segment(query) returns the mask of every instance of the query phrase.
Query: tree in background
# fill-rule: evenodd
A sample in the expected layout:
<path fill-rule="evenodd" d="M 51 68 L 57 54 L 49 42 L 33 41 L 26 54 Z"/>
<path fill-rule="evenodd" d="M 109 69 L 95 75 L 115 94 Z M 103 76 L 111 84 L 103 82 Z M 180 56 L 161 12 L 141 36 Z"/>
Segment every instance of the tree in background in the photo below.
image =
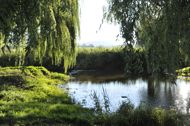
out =
<path fill-rule="evenodd" d="M 190 1 L 188 0 L 108 0 L 109 5 L 105 11 L 105 18 L 109 21 L 118 23 L 122 26 L 120 30 L 127 46 L 127 48 L 132 48 L 136 43 L 145 49 L 147 64 L 147 70 L 149 74 L 160 73 L 173 73 L 179 64 L 179 59 L 182 53 L 186 57 L 185 60 L 188 61 L 190 56 Z"/>
<path fill-rule="evenodd" d="M 67 71 L 68 67 L 72 66 L 75 62 L 76 58 L 75 44 L 77 37 L 79 34 L 79 23 L 78 4 L 78 0 L 0 0 L 0 47 L 3 52 L 14 49 L 20 53 L 20 64 L 21 64 L 30 62 L 38 61 L 42 63 L 44 58 L 51 60 L 53 65 L 60 65 L 63 61 L 64 65 L 65 71 Z"/>

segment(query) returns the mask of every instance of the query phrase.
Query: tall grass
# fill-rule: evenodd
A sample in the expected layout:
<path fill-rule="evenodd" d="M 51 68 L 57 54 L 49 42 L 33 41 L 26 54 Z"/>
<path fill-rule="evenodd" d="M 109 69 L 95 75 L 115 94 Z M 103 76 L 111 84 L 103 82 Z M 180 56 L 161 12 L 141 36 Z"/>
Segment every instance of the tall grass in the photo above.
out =
<path fill-rule="evenodd" d="M 104 70 L 108 70 L 117 71 L 115 70 L 123 71 L 127 74 L 125 75 L 140 75 L 145 74 L 147 73 L 146 60 L 145 53 L 143 49 L 141 48 L 137 48 L 129 50 L 129 49 L 122 47 L 116 47 L 114 48 L 79 48 L 78 51 L 77 64 L 76 68 L 81 69 L 93 69 Z"/>
<path fill-rule="evenodd" d="M 44 58 L 42 63 L 40 63 L 40 60 L 33 60 L 35 59 L 31 60 L 31 59 L 27 61 L 26 60 L 23 56 L 24 54 L 23 55 L 18 52 L 14 50 L 10 50 L 12 51 L 10 52 L 7 51 L 4 55 L 1 51 L 0 54 L 0 66 L 2 67 L 17 66 L 43 66 L 49 70 L 53 71 L 62 72 L 64 71 L 63 64 L 61 65 L 52 65 L 52 61 L 51 59 L 46 57 Z M 25 53 L 24 51 L 23 53 Z"/>
<path fill-rule="evenodd" d="M 142 48 L 138 48 L 130 49 L 130 50 L 126 47 L 115 47 L 111 48 L 99 47 L 79 47 L 77 50 L 78 53 L 76 65 L 75 65 L 74 69 L 91 70 L 97 70 L 112 71 L 117 72 L 115 71 L 125 72 L 126 76 L 146 75 L 148 74 L 147 69 L 149 68 L 147 67 L 148 61 L 145 52 Z M 43 66 L 52 71 L 57 71 L 62 72 L 64 71 L 63 64 L 62 62 L 62 65 L 52 65 L 52 60 L 49 58 L 44 58 L 42 63 L 39 62 L 41 61 L 22 61 L 18 60 L 22 58 L 19 53 L 13 50 L 12 53 L 8 52 L 5 54 L 0 53 L 0 66 L 17 66 L 23 64 L 26 66 L 31 66 L 29 65 L 38 66 Z M 181 54 L 181 58 L 179 62 L 179 68 L 181 68 L 188 65 L 190 63 L 185 63 L 184 59 L 185 59 Z"/>
<path fill-rule="evenodd" d="M 99 126 L 183 126 L 188 124 L 190 122 L 186 122 L 184 121 L 188 119 L 187 118 L 185 119 L 183 115 L 172 109 L 166 110 L 167 109 L 157 108 L 152 108 L 152 107 L 145 104 L 146 103 L 142 103 L 137 107 L 135 108 L 133 104 L 128 100 L 124 101 L 117 110 L 116 112 L 104 111 L 102 111 L 108 109 L 105 107 L 109 107 L 111 106 L 106 103 L 109 103 L 108 99 L 109 99 L 107 95 L 106 94 L 102 94 L 104 95 L 104 105 L 101 106 L 99 98 L 98 98 L 96 93 L 94 93 L 94 98 L 93 96 L 95 107 L 95 119 L 96 117 L 94 124 L 98 125 Z"/>
<path fill-rule="evenodd" d="M 122 71 L 124 70 L 125 63 L 124 65 L 123 52 L 122 47 L 106 48 L 98 47 L 94 48 L 86 47 L 84 48 L 78 48 L 78 53 L 77 60 L 76 69 L 83 69 L 87 70 L 91 69 L 100 70 L 117 71 L 115 70 Z"/>
<path fill-rule="evenodd" d="M 2 67 L 9 66 L 17 66 L 18 64 L 18 60 L 16 59 L 20 56 L 16 53 L 9 53 L 5 54 L 0 54 L 0 66 L 4 66 Z"/>

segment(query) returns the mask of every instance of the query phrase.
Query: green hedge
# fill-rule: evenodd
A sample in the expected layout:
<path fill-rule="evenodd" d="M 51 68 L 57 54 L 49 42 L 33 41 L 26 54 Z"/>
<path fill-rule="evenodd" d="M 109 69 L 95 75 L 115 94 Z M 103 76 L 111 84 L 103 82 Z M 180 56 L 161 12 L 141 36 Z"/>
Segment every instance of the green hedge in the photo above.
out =
<path fill-rule="evenodd" d="M 77 60 L 76 69 L 83 69 L 87 70 L 91 69 L 100 70 L 106 70 L 117 71 L 115 70 L 121 71 L 121 70 L 123 71 L 125 65 L 124 62 L 123 55 L 123 51 L 121 47 L 109 48 L 104 48 L 98 47 L 96 48 L 80 48 L 78 49 L 78 53 Z"/>

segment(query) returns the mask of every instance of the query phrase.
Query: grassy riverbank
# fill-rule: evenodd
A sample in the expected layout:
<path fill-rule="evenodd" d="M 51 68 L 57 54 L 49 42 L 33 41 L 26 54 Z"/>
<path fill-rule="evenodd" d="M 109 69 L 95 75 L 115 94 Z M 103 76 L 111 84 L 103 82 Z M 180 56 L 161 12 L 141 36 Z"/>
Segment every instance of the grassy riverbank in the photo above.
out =
<path fill-rule="evenodd" d="M 89 110 L 81 108 L 80 106 L 73 104 L 67 94 L 61 89 L 59 89 L 57 84 L 62 84 L 70 78 L 63 74 L 49 72 L 48 70 L 42 67 L 34 67 L 28 66 L 30 67 L 10 67 L 0 68 L 0 125 L 47 125 L 64 124 L 83 125 L 90 124 L 92 114 Z"/>
<path fill-rule="evenodd" d="M 101 126 L 184 126 L 189 123 L 186 122 L 187 118 L 188 117 L 183 116 L 180 114 L 179 114 L 174 110 L 167 110 L 160 108 L 152 108 L 149 106 L 141 104 L 139 107 L 135 108 L 134 107 L 130 102 L 125 102 L 127 103 L 123 103 L 120 107 L 115 113 L 107 114 L 99 114 L 98 119 L 97 117 L 96 123 L 100 125 Z"/>
<path fill-rule="evenodd" d="M 187 67 L 177 70 L 176 71 L 178 78 L 184 79 L 188 81 L 190 81 L 190 67 Z"/>
<path fill-rule="evenodd" d="M 62 89 L 58 88 L 58 84 L 64 83 L 70 78 L 63 74 L 58 73 L 50 72 L 43 67 L 37 67 L 29 66 L 27 67 L 0 67 L 0 125 L 8 125 L 12 126 L 17 125 L 50 125 L 54 126 L 58 125 L 65 126 L 69 125 L 70 126 L 124 126 L 153 126 L 151 125 L 160 126 L 165 126 L 169 125 L 176 126 L 181 126 L 183 123 L 183 117 L 174 110 L 165 110 L 161 108 L 152 108 L 147 106 L 143 104 L 136 108 L 129 102 L 123 103 L 120 107 L 116 112 L 109 112 L 109 101 L 107 101 L 105 96 L 105 102 L 104 106 L 101 106 L 98 97 L 94 96 L 95 108 L 90 110 L 83 108 L 79 105 L 74 104 L 66 92 Z"/>

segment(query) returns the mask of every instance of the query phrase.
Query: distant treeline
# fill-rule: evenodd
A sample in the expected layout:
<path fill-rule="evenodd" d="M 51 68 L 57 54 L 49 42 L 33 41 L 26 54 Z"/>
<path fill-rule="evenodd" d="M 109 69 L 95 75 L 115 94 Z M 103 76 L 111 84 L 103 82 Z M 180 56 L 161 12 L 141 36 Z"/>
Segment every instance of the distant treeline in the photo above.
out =
<path fill-rule="evenodd" d="M 88 69 L 99 70 L 116 71 L 123 71 L 124 69 L 125 64 L 124 61 L 124 56 L 123 49 L 120 47 L 111 48 L 95 47 L 97 48 L 89 47 L 85 47 L 81 48 L 78 48 L 78 53 L 77 60 L 76 64 L 75 69 L 79 69 L 90 70 Z"/>
<path fill-rule="evenodd" d="M 146 53 L 148 53 L 142 48 L 136 48 L 130 49 L 126 47 L 115 47 L 111 48 L 95 47 L 97 48 L 89 47 L 83 48 L 85 47 L 81 48 L 78 48 L 77 65 L 76 63 L 75 69 L 84 69 L 88 70 L 90 69 L 101 70 L 116 71 L 120 71 L 125 72 L 126 75 L 149 75 L 149 68 L 147 67 L 149 62 L 148 61 L 148 57 L 146 57 Z M 182 68 L 187 66 L 190 65 L 189 63 L 185 61 L 185 56 L 181 54 L 180 59 L 181 60 L 175 61 L 179 63 L 179 68 Z M 162 74 L 165 73 L 164 69 L 164 65 L 166 64 L 163 64 L 158 68 L 159 72 L 158 74 Z"/>
<path fill-rule="evenodd" d="M 147 60 L 146 53 L 143 48 L 139 48 L 129 49 L 125 47 L 115 47 L 111 48 L 99 47 L 79 47 L 77 50 L 78 53 L 76 61 L 76 65 L 71 69 L 84 70 L 95 70 L 112 71 L 117 72 L 115 71 L 124 72 L 128 75 L 145 75 L 149 74 L 148 71 L 147 65 L 148 61 Z M 2 54 L 0 57 L 0 66 L 17 66 L 20 64 L 19 61 L 20 55 L 17 53 L 5 53 L 7 54 Z M 50 70 L 55 71 L 61 72 L 65 71 L 63 65 L 52 65 L 51 60 L 52 59 L 46 58 L 45 58 L 41 64 L 38 62 L 27 62 L 26 66 L 30 65 L 37 66 L 43 66 Z M 189 65 L 189 63 L 185 62 L 185 58 L 182 54 L 181 58 L 178 62 L 179 66 L 180 69 Z M 160 67 L 160 74 L 164 73 L 164 68 Z M 165 66 L 163 65 L 165 64 L 161 65 L 161 66 Z"/>
<path fill-rule="evenodd" d="M 0 65 L 1 67 L 14 66 L 18 66 L 22 65 L 27 66 L 43 66 L 47 68 L 48 70 L 60 72 L 64 72 L 64 67 L 62 62 L 62 65 L 52 65 L 52 59 L 50 58 L 45 58 L 47 57 L 44 58 L 42 63 L 41 64 L 39 59 L 39 61 L 35 60 L 25 61 L 28 59 L 22 60 L 23 56 L 22 58 L 21 55 L 15 51 L 10 51 L 12 52 L 7 52 L 4 54 L 0 53 Z"/>

